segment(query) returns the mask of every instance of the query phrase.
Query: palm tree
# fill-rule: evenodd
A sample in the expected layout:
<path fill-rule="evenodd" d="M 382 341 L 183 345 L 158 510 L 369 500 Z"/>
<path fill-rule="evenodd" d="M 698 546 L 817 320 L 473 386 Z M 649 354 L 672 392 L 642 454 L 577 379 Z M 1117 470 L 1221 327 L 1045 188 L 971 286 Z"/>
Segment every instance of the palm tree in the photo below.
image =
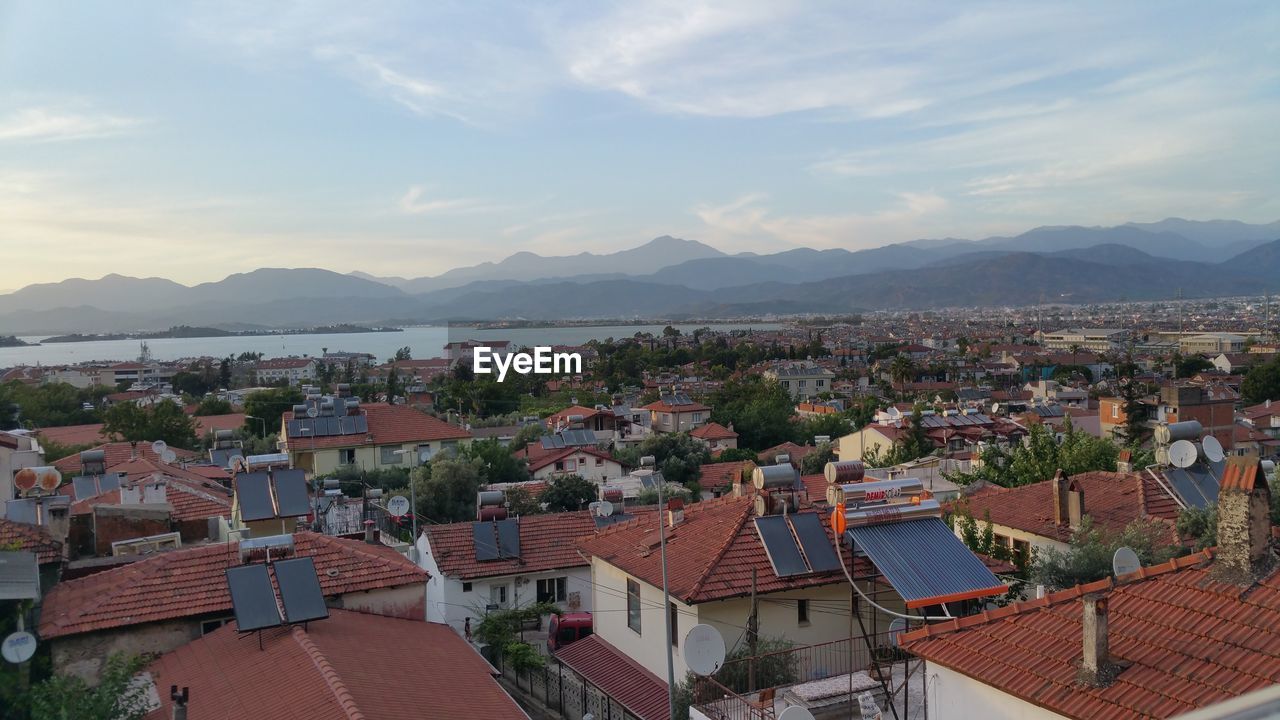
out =
<path fill-rule="evenodd" d="M 890 364 L 890 375 L 898 384 L 904 384 L 912 379 L 915 375 L 916 367 L 914 362 L 908 354 L 898 354 Z"/>

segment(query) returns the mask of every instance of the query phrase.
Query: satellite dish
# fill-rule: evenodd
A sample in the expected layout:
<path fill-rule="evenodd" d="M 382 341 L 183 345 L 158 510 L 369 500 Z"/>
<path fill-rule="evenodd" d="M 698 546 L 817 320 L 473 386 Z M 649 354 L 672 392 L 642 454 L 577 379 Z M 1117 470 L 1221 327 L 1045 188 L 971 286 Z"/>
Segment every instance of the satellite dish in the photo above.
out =
<path fill-rule="evenodd" d="M 34 489 L 37 484 L 38 476 L 35 468 L 28 467 L 20 469 L 14 474 L 13 481 L 14 487 L 24 494 Z"/>
<path fill-rule="evenodd" d="M 151 447 L 154 453 L 158 456 L 162 456 L 168 446 L 163 440 L 158 440 L 152 443 Z"/>
<path fill-rule="evenodd" d="M 62 483 L 62 476 L 56 467 L 50 466 L 40 468 L 36 468 L 37 472 L 37 486 L 42 490 L 48 492 L 56 491 Z"/>
<path fill-rule="evenodd" d="M 387 510 L 392 516 L 401 517 L 409 513 L 411 508 L 409 500 L 401 495 L 391 497 L 387 504 Z"/>
<path fill-rule="evenodd" d="M 431 449 L 424 449 L 419 451 L 418 455 L 418 459 L 420 464 L 425 464 L 429 462 L 431 458 Z"/>
<path fill-rule="evenodd" d="M 891 642 L 894 647 L 898 646 L 900 633 L 908 631 L 907 620 L 902 618 L 896 618 L 890 622 L 888 630 Z"/>
<path fill-rule="evenodd" d="M 991 406 L 991 411 L 993 415 L 998 414 L 999 412 L 999 403 L 993 403 Z"/>
<path fill-rule="evenodd" d="M 26 662 L 32 658 L 36 649 L 37 641 L 34 635 L 25 631 L 17 631 L 7 636 L 0 647 L 0 653 L 6 661 L 15 664 Z"/>
<path fill-rule="evenodd" d="M 1136 572 L 1141 569 L 1141 562 L 1135 551 L 1128 547 L 1120 547 L 1115 552 L 1113 556 L 1113 574 L 1116 576 L 1125 575 Z"/>
<path fill-rule="evenodd" d="M 1198 457 L 1198 451 L 1195 445 L 1191 442 L 1187 440 L 1178 440 L 1169 446 L 1168 453 L 1170 465 L 1180 468 L 1186 468 L 1192 466 L 1196 461 Z"/>
<path fill-rule="evenodd" d="M 601 501 L 597 507 L 597 514 L 602 517 L 607 517 L 612 515 L 614 511 L 614 507 L 611 501 L 604 500 L 606 501 Z"/>
<path fill-rule="evenodd" d="M 709 676 L 718 671 L 724 662 L 726 654 L 726 647 L 722 636 L 713 626 L 706 624 L 699 624 L 692 627 L 686 636 L 684 653 L 687 666 L 691 671 L 700 676 Z"/>
<path fill-rule="evenodd" d="M 160 455 L 162 462 L 169 464 L 174 462 L 177 457 L 175 452 L 171 449 L 166 448 Z"/>
<path fill-rule="evenodd" d="M 1222 462 L 1225 458 L 1225 454 L 1224 449 L 1220 441 L 1215 437 L 1210 435 L 1203 438 L 1201 445 L 1205 455 L 1208 460 L 1215 463 Z"/>
<path fill-rule="evenodd" d="M 317 407 L 313 405 L 308 406 L 306 413 L 309 418 L 315 418 L 319 416 L 319 411 Z"/>
<path fill-rule="evenodd" d="M 805 707 L 797 705 L 792 705 L 787 708 L 778 716 L 777 720 L 815 720 L 815 716 Z"/>

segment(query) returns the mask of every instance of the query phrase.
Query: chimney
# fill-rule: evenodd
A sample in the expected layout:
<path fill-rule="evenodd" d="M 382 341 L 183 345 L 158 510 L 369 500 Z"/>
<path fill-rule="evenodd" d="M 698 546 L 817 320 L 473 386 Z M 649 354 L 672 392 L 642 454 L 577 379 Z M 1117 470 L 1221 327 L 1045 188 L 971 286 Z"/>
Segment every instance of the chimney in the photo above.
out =
<path fill-rule="evenodd" d="M 172 711 L 171 716 L 172 720 L 187 720 L 187 706 L 189 698 L 189 687 L 183 687 L 180 693 L 177 685 L 171 685 L 171 689 Z"/>
<path fill-rule="evenodd" d="M 668 516 L 668 526 L 674 528 L 683 521 L 684 511 L 684 501 L 680 498 L 673 498 L 667 502 Z"/>
<path fill-rule="evenodd" d="M 1051 481 L 1051 490 L 1053 495 L 1054 511 L 1053 517 L 1055 525 L 1062 525 L 1067 524 L 1068 518 L 1067 508 L 1068 502 L 1067 480 L 1063 469 L 1058 469 Z"/>
<path fill-rule="evenodd" d="M 1108 622 L 1108 598 L 1103 594 L 1096 593 L 1082 596 L 1083 612 L 1082 624 L 1083 636 L 1082 645 L 1083 653 L 1076 680 L 1081 684 L 1097 688 L 1106 687 L 1112 684 L 1120 668 L 1111 661 L 1109 655 Z"/>
<path fill-rule="evenodd" d="M 367 520 L 364 522 L 365 528 L 365 543 L 373 545 L 380 545 L 379 534 L 376 524 L 373 520 Z"/>
<path fill-rule="evenodd" d="M 1271 551 L 1270 491 L 1258 458 L 1234 456 L 1228 459 L 1223 475 L 1218 501 L 1218 547 L 1214 568 L 1214 577 L 1220 581 L 1247 586 L 1253 583 L 1269 572 L 1274 563 Z"/>
<path fill-rule="evenodd" d="M 1067 496 L 1068 521 L 1069 525 L 1072 529 L 1077 529 L 1081 527 L 1083 517 L 1085 513 L 1085 507 L 1084 494 L 1077 481 L 1071 481 L 1068 487 Z"/>
<path fill-rule="evenodd" d="M 66 548 L 70 528 L 69 505 L 61 505 L 53 506 L 45 505 L 44 523 L 51 537 Z"/>

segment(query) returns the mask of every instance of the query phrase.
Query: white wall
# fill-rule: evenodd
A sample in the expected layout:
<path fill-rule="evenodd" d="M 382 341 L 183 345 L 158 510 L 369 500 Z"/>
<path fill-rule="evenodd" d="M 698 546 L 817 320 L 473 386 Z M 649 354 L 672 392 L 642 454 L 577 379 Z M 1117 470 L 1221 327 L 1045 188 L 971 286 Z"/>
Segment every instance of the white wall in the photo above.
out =
<path fill-rule="evenodd" d="M 926 691 L 930 717 L 934 720 L 1050 720 L 1066 717 L 1032 704 L 935 663 L 926 663 Z"/>

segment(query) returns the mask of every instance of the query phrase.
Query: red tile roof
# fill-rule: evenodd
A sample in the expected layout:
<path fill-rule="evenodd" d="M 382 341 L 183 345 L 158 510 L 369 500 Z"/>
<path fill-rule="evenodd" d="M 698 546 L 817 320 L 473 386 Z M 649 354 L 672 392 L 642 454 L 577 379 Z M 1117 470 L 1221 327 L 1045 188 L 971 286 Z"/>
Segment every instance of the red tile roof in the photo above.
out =
<path fill-rule="evenodd" d="M 597 635 L 592 635 L 573 643 L 556 653 L 557 658 L 642 720 L 670 720 L 668 698 L 667 683 Z"/>
<path fill-rule="evenodd" d="M 238 564 L 238 543 L 204 545 L 157 554 L 131 564 L 55 585 L 45 598 L 39 634 L 45 638 L 232 611 L 224 573 L 229 564 Z M 296 555 L 313 557 L 324 594 L 330 596 L 427 582 L 427 574 L 392 548 L 310 533 L 294 534 Z"/>
<path fill-rule="evenodd" d="M 573 446 L 552 450 L 545 453 L 535 454 L 527 460 L 527 468 L 530 473 L 535 472 L 571 456 L 584 455 L 602 459 L 606 461 L 621 464 L 618 460 L 614 458 L 608 453 L 589 446 Z"/>
<path fill-rule="evenodd" d="M 780 578 L 775 575 L 752 519 L 753 496 L 727 496 L 686 505 L 683 522 L 668 531 L 666 548 L 669 586 L 672 595 L 689 604 L 719 600 L 748 595 L 751 589 L 752 569 L 756 571 L 758 593 L 766 593 L 847 582 L 843 574 L 815 574 Z M 600 558 L 627 573 L 657 587 L 662 586 L 662 570 L 657 549 L 657 514 L 646 514 L 635 519 L 610 526 L 578 543 L 584 552 Z M 856 575 L 867 575 L 875 571 L 868 562 L 859 559 Z M 831 532 L 826 512 L 818 514 L 827 532 Z"/>
<path fill-rule="evenodd" d="M 643 406 L 641 409 L 660 412 L 676 413 L 699 412 L 706 412 L 711 410 L 711 408 L 695 401 L 685 404 L 674 405 L 660 400 Z"/>
<path fill-rule="evenodd" d="M 230 414 L 199 416 L 194 416 L 197 426 L 197 435 L 202 437 L 216 430 L 233 430 L 243 426 L 245 422 L 245 413 L 231 413 Z"/>
<path fill-rule="evenodd" d="M 231 518 L 231 491 L 213 482 L 194 483 L 166 474 L 157 476 L 149 475 L 130 478 L 126 485 L 161 482 L 166 488 L 166 503 L 172 507 L 172 519 L 177 521 L 200 520 L 215 517 Z M 95 505 L 118 505 L 121 501 L 121 494 L 118 489 L 72 503 L 71 510 L 72 515 L 92 513 Z"/>
<path fill-rule="evenodd" d="M 709 422 L 690 431 L 690 435 L 694 437 L 706 440 L 720 440 L 735 439 L 739 437 L 737 433 L 715 422 Z"/>
<path fill-rule="evenodd" d="M 734 484 L 741 482 L 743 468 L 753 468 L 757 465 L 749 460 L 716 463 L 701 465 L 699 469 L 699 482 L 702 487 L 708 490 Z"/>
<path fill-rule="evenodd" d="M 917 655 L 1048 710 L 1073 718 L 1168 718 L 1267 686 L 1280 679 L 1280 574 L 1275 572 L 1248 590 L 1214 580 L 1209 569 L 1214 552 L 1207 550 L 1114 579 L 1108 579 L 973 616 L 932 625 L 901 636 L 904 647 Z M 1081 651 L 1082 594 L 1105 591 L 1109 602 L 1109 639 L 1111 657 L 1126 666 L 1108 688 L 1087 688 L 1075 683 Z"/>
<path fill-rule="evenodd" d="M 589 564 L 577 551 L 575 544 L 576 539 L 595 533 L 595 523 L 589 511 L 568 512 L 526 516 L 519 518 L 520 558 L 483 561 L 476 561 L 471 522 L 464 522 L 430 526 L 425 530 L 430 546 L 430 550 L 442 574 L 466 581 L 478 578 L 585 566 Z"/>
<path fill-rule="evenodd" d="M 443 718 L 483 717 L 499 720 L 524 720 L 527 716 L 494 679 L 491 666 L 449 627 L 432 623 L 331 609 L 329 618 L 300 626 L 275 628 L 261 632 L 262 651 L 254 638 L 241 637 L 230 624 L 158 658 L 148 669 L 158 689 L 162 705 L 145 717 L 151 720 L 167 720 L 171 714 L 168 686 L 190 687 L 189 720 L 221 720 L 225 718 L 271 718 L 275 720 L 346 720 L 402 717 Z M 388 670 L 399 667 L 408 671 L 399 673 Z"/>
<path fill-rule="evenodd" d="M 788 441 L 761 451 L 758 456 L 761 461 L 766 464 L 774 464 L 775 457 L 780 454 L 784 454 L 789 455 L 790 463 L 798 467 L 802 459 L 809 453 L 815 450 L 816 446 L 805 446 L 799 445 L 793 442 Z"/>
<path fill-rule="evenodd" d="M 37 431 L 39 438 L 45 441 L 55 442 L 65 445 L 95 445 L 101 443 L 104 439 L 101 434 L 102 423 L 89 424 L 42 428 Z"/>
<path fill-rule="evenodd" d="M 1177 519 L 1177 505 L 1149 479 L 1137 474 L 1098 471 L 1077 474 L 1069 478 L 1083 490 L 1085 511 L 1093 520 L 1094 526 L 1118 533 L 1134 520 L 1156 518 L 1169 523 L 1170 541 L 1177 542 L 1172 523 Z M 1051 480 L 1011 488 L 985 487 L 957 503 L 967 503 L 969 511 L 975 519 L 981 520 L 989 514 L 993 523 L 1063 542 L 1070 541 L 1072 530 L 1067 524 L 1059 525 L 1054 522 L 1054 503 Z"/>
<path fill-rule="evenodd" d="M 578 405 L 573 405 L 549 416 L 545 420 L 545 424 L 553 429 L 561 422 L 567 423 L 569 417 L 574 415 L 581 416 L 583 421 L 596 415 L 602 413 L 612 418 L 614 413 L 610 410 L 601 410 Z"/>
<path fill-rule="evenodd" d="M 161 458 L 152 450 L 151 442 L 137 442 L 136 449 L 128 442 L 119 441 L 97 445 L 91 449 L 104 451 L 107 472 L 118 472 L 116 467 L 140 458 L 159 463 Z M 79 475 L 82 467 L 79 454 L 74 454 L 57 460 L 54 464 L 66 477 Z M 199 456 L 194 452 L 174 447 L 170 447 L 180 460 L 196 460 Z"/>
<path fill-rule="evenodd" d="M 306 435 L 285 438 L 286 442 L 297 442 L 302 449 L 350 447 L 355 446 L 401 444 L 439 440 L 458 440 L 472 437 L 471 433 L 464 428 L 445 422 L 406 405 L 367 404 L 361 406 L 361 412 L 366 416 L 369 432 L 364 434 L 313 437 Z M 284 421 L 293 420 L 293 415 L 291 411 L 284 413 Z"/>
<path fill-rule="evenodd" d="M 36 552 L 38 564 L 57 562 L 62 561 L 62 544 L 54 540 L 45 526 L 21 523 L 0 518 L 0 547 L 6 547 L 16 544 L 19 550 Z"/>

